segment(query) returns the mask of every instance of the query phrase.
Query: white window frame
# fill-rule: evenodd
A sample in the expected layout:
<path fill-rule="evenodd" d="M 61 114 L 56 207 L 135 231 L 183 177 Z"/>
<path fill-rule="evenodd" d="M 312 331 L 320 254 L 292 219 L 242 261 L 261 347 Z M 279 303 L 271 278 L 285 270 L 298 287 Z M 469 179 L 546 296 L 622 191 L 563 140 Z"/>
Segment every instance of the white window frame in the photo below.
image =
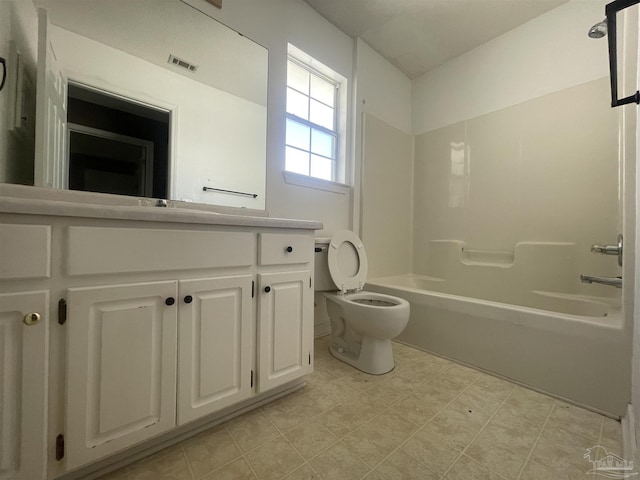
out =
<path fill-rule="evenodd" d="M 286 162 L 283 161 L 283 175 L 286 182 L 291 184 L 338 193 L 345 194 L 351 189 L 345 182 L 347 168 L 346 164 L 347 120 L 347 98 L 346 91 L 347 79 L 319 62 L 289 43 L 287 62 L 291 61 L 308 71 L 311 75 L 315 75 L 335 85 L 334 130 L 331 130 L 289 113 L 285 110 L 285 121 L 289 119 L 309 127 L 331 135 L 335 137 L 334 149 L 333 180 L 327 180 L 286 170 Z"/>

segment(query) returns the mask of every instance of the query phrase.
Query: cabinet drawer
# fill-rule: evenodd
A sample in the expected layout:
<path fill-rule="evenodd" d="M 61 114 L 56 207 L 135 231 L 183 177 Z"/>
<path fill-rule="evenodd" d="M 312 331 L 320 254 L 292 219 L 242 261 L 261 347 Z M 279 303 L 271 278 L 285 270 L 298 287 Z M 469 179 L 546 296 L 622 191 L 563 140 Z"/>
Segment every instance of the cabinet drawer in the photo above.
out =
<path fill-rule="evenodd" d="M 121 228 L 79 227 L 68 227 L 68 238 L 67 273 L 74 275 L 204 269 L 210 268 L 253 266 L 255 259 L 255 235 L 250 232 L 228 232 Z"/>
<path fill-rule="evenodd" d="M 259 249 L 259 259 L 260 265 L 290 264 L 297 263 L 308 263 L 312 261 L 314 248 L 314 238 L 310 235 L 282 234 L 260 234 Z"/>
<path fill-rule="evenodd" d="M 40 225 L 0 224 L 0 279 L 39 278 L 49 278 L 50 274 L 51 242 L 51 226 Z"/>

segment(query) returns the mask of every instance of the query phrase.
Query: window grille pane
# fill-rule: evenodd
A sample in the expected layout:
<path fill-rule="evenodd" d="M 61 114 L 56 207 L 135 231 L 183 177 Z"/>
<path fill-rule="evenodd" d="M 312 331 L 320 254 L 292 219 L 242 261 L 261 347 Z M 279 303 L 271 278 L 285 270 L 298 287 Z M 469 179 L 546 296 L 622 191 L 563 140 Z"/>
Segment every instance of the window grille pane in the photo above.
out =
<path fill-rule="evenodd" d="M 293 62 L 289 61 L 288 62 L 287 81 L 287 85 L 309 96 L 309 80 L 310 72 Z"/>
<path fill-rule="evenodd" d="M 333 136 L 318 130 L 312 128 L 311 136 L 311 149 L 312 153 L 313 153 L 327 157 L 334 158 L 334 138 Z"/>
<path fill-rule="evenodd" d="M 289 119 L 287 119 L 286 126 L 286 144 L 292 146 L 308 151 L 310 150 L 310 128 L 307 126 Z"/>
<path fill-rule="evenodd" d="M 334 84 L 314 75 L 311 75 L 311 97 L 331 107 L 335 107 L 335 90 L 336 88 Z"/>
<path fill-rule="evenodd" d="M 331 181 L 333 178 L 333 161 L 325 158 L 313 155 L 311 157 L 311 176 Z"/>
<path fill-rule="evenodd" d="M 309 119 L 311 122 L 329 129 L 334 131 L 334 109 L 326 106 L 312 99 L 310 103 L 310 114 Z"/>
<path fill-rule="evenodd" d="M 291 147 L 287 146 L 286 149 L 285 165 L 285 169 L 288 171 L 305 175 L 309 175 L 309 156 L 308 152 L 301 151 Z"/>
<path fill-rule="evenodd" d="M 309 119 L 309 98 L 295 91 L 290 88 L 287 88 L 287 112 L 307 120 Z"/>

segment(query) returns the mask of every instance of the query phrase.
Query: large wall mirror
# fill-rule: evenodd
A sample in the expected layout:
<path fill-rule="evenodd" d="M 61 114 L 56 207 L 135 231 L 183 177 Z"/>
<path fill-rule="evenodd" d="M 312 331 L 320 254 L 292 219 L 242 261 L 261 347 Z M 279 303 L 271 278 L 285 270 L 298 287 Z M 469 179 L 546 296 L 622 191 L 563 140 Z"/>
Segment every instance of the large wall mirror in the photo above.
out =
<path fill-rule="evenodd" d="M 31 183 L 41 186 L 180 200 L 218 205 L 265 209 L 267 89 L 268 53 L 266 49 L 209 16 L 213 7 L 203 0 L 33 0 L 34 24 L 37 28 L 37 73 L 30 74 L 11 53 L 12 63 L 25 71 L 11 80 L 9 90 L 15 98 L 9 102 L 7 92 L 0 93 L 10 105 L 0 113 L 11 120 L 0 136 L 0 181 L 14 183 Z M 28 112 L 31 107 L 37 115 L 23 115 L 25 124 L 15 129 L 16 105 Z M 23 152 L 29 150 L 29 140 L 32 146 L 33 165 L 23 156 L 12 152 L 20 144 Z M 27 175 L 30 167 L 33 171 L 31 182 Z M 16 23 L 29 24 L 17 18 Z"/>

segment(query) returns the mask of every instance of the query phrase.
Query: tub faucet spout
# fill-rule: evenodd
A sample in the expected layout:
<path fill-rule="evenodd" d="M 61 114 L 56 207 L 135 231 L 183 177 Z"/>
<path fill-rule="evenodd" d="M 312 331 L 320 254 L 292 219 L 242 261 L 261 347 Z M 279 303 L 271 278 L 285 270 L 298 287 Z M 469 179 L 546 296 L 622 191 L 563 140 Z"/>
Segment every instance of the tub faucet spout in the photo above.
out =
<path fill-rule="evenodd" d="M 596 276 L 580 275 L 580 281 L 583 283 L 596 283 L 611 286 L 618 288 L 622 288 L 622 277 L 604 277 Z"/>

